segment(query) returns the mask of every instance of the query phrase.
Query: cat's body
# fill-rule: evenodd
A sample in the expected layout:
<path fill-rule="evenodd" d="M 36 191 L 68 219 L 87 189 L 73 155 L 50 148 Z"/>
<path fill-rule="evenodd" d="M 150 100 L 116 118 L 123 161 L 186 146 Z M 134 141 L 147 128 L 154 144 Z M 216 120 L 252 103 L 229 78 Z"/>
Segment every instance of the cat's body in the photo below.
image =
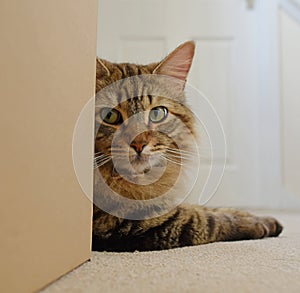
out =
<path fill-rule="evenodd" d="M 248 213 L 231 209 L 211 209 L 195 205 L 176 205 L 176 198 L 181 192 L 177 190 L 167 198 L 156 202 L 151 202 L 171 190 L 180 176 L 180 171 L 184 164 L 184 157 L 192 154 L 189 143 L 195 135 L 193 113 L 185 106 L 184 84 L 193 59 L 194 42 L 187 42 L 178 48 L 161 62 L 144 66 L 132 64 L 115 64 L 99 59 L 97 61 L 96 93 L 116 82 L 134 76 L 148 75 L 155 76 L 168 76 L 182 82 L 152 80 L 150 84 L 144 81 L 129 81 L 129 89 L 138 83 L 138 97 L 128 92 L 128 85 L 117 97 L 112 94 L 105 96 L 98 107 L 96 98 L 96 136 L 95 151 L 96 163 L 94 201 L 100 208 L 94 205 L 93 222 L 93 249 L 111 251 L 158 250 L 213 242 L 260 238 L 279 235 L 283 227 L 273 218 L 256 217 Z M 164 173 L 147 185 L 143 182 L 153 175 L 163 167 Z M 130 204 L 110 200 L 113 193 L 130 200 Z M 149 87 L 153 90 L 159 88 L 163 95 L 149 95 Z M 102 203 L 106 203 L 106 209 L 102 209 Z M 102 104 L 111 105 L 103 108 Z M 102 118 L 97 123 L 97 116 Z M 150 203 L 145 209 L 145 202 Z M 129 158 L 127 163 L 125 157 Z M 172 96 L 172 99 L 165 98 Z"/>

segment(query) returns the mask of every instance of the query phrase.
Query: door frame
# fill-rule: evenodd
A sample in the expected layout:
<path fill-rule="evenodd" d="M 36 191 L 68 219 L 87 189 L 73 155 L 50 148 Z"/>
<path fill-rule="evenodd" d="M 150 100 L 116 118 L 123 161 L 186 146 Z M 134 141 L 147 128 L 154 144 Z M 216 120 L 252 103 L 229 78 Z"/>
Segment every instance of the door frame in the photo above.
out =
<path fill-rule="evenodd" d="M 259 69 L 259 92 L 260 96 L 259 109 L 259 154 L 260 170 L 259 177 L 260 195 L 263 205 L 273 208 L 279 209 L 283 208 L 300 210 L 300 200 L 285 188 L 283 180 L 283 159 L 282 155 L 283 151 L 282 138 L 282 96 L 281 92 L 280 31 L 280 20 L 279 13 L 281 8 L 289 13 L 293 18 L 297 17 L 300 23 L 300 6 L 291 0 L 264 0 L 257 3 L 259 24 L 258 28 L 260 48 L 258 55 L 260 64 Z"/>

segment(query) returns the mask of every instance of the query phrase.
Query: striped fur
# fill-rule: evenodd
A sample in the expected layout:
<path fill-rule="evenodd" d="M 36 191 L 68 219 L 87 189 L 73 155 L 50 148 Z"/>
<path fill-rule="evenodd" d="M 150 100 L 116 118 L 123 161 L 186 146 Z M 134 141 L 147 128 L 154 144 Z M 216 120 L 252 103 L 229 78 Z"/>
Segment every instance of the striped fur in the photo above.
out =
<path fill-rule="evenodd" d="M 281 233 L 282 227 L 275 218 L 265 217 L 257 217 L 245 212 L 229 209 L 211 209 L 199 206 L 187 206 L 181 205 L 176 208 L 167 214 L 157 218 L 139 221 L 134 221 L 117 218 L 102 212 L 96 207 L 94 207 L 93 227 L 93 250 L 104 251 L 134 251 L 161 250 L 187 246 L 205 244 L 218 241 L 230 241 L 254 239 L 277 236 Z"/>
<path fill-rule="evenodd" d="M 195 205 L 180 205 L 165 214 L 145 220 L 131 220 L 106 213 L 94 205 L 93 222 L 93 249 L 101 251 L 131 251 L 160 250 L 186 246 L 204 244 L 219 241 L 230 241 L 278 236 L 282 230 L 282 226 L 276 219 L 268 217 L 257 217 L 246 212 L 229 209 L 212 209 Z M 152 152 L 168 153 L 168 147 L 176 148 L 169 136 L 159 133 L 161 129 L 177 139 L 188 142 L 191 135 L 195 135 L 193 115 L 185 105 L 184 92 L 178 89 L 178 100 L 170 100 L 150 95 L 141 95 L 137 97 L 126 97 L 128 95 L 125 91 L 121 94 L 129 100 L 123 100 L 121 96 L 109 98 L 118 104 L 118 108 L 125 120 L 137 113 L 142 113 L 160 105 L 166 106 L 169 110 L 189 131 L 188 133 L 173 119 L 169 119 L 150 129 L 146 127 L 140 138 L 147 141 L 151 147 Z M 165 173 L 159 180 L 150 186 L 138 185 L 128 182 L 116 174 L 113 164 L 109 159 L 111 152 L 112 137 L 120 127 L 116 125 L 97 124 L 97 117 L 96 124 L 99 128 L 96 134 L 95 153 L 100 153 L 98 170 L 111 188 L 120 195 L 132 199 L 144 200 L 154 198 L 171 188 L 178 176 L 180 169 L 181 159 L 175 156 L 178 164 L 174 164 L 174 160 L 168 161 Z M 157 74 L 169 75 L 185 81 L 192 61 L 194 50 L 194 42 L 187 42 L 179 47 L 161 62 L 148 65 L 140 65 L 124 63 L 120 64 L 111 63 L 101 59 L 97 59 L 96 93 L 115 82 L 134 75 Z M 96 180 L 94 191 L 94 198 L 108 196 L 103 190 L 103 186 Z M 120 144 L 130 143 L 125 139 L 131 135 L 132 127 L 126 125 L 121 136 Z M 123 215 L 129 215 L 134 210 L 124 210 Z M 188 154 L 189 148 L 188 144 L 182 147 Z M 161 87 L 168 87 L 168 85 L 157 84 Z M 142 127 L 143 122 L 139 123 L 137 127 Z M 118 206 L 111 209 L 123 209 Z M 172 151 L 173 158 L 176 151 Z M 100 114 L 96 111 L 96 117 Z"/>

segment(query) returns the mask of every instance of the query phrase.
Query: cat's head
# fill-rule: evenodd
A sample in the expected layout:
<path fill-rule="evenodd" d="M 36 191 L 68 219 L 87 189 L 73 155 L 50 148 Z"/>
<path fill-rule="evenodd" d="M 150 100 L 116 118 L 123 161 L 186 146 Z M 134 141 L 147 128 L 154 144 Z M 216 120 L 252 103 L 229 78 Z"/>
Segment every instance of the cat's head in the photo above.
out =
<path fill-rule="evenodd" d="M 112 157 L 117 157 L 118 173 L 129 172 L 139 175 L 145 175 L 154 167 L 166 162 L 171 168 L 180 166 L 182 162 L 182 151 L 188 151 L 189 142 L 194 132 L 194 118 L 192 113 L 185 104 L 184 87 L 193 59 L 195 46 L 194 42 L 190 41 L 181 45 L 160 62 L 147 65 L 140 65 L 124 63 L 116 64 L 97 58 L 96 92 L 102 92 L 115 83 L 124 87 L 116 93 L 112 91 L 101 97 L 96 96 L 96 128 L 95 159 L 96 167 L 115 169 L 112 163 Z M 140 78 L 122 84 L 122 80 L 133 76 L 169 77 L 169 80 L 157 78 L 147 79 Z M 133 91 L 129 90 L 136 87 Z M 132 168 L 129 168 L 129 162 Z M 178 141 L 181 145 L 179 148 Z"/>

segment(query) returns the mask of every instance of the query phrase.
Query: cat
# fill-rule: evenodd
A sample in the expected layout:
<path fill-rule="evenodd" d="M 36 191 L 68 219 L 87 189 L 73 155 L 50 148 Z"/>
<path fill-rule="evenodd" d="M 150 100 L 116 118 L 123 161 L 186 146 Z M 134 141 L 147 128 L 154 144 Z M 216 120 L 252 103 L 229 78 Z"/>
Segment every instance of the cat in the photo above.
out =
<path fill-rule="evenodd" d="M 191 154 L 188 143 L 196 133 L 193 114 L 186 105 L 184 87 L 194 56 L 195 45 L 193 41 L 188 41 L 178 47 L 160 62 L 147 65 L 140 65 L 125 63 L 114 63 L 98 58 L 96 70 L 96 93 L 103 91 L 114 83 L 136 76 L 155 77 L 169 77 L 180 82 L 151 81 L 151 86 L 160 90 L 165 93 L 175 95 L 174 99 L 141 93 L 138 97 L 132 97 L 126 90 L 117 96 L 109 94 L 104 97 L 105 103 L 113 106 L 101 108 L 101 102 L 98 107 L 96 97 L 95 172 L 92 249 L 99 251 L 140 251 L 159 250 L 210 243 L 220 241 L 229 241 L 253 239 L 278 236 L 284 227 L 273 217 L 258 217 L 247 212 L 225 208 L 210 208 L 198 205 L 178 204 L 170 207 L 168 199 L 146 207 L 147 212 L 142 219 L 136 211 L 141 208 L 138 203 L 144 204 L 148 199 L 155 199 L 172 188 L 179 175 L 182 161 L 181 157 L 185 154 Z M 164 173 L 156 180 L 148 184 L 139 184 L 140 180 L 147 177 L 149 170 L 154 166 L 158 166 L 164 162 Z M 119 168 L 113 163 L 114 151 L 118 157 L 129 156 L 129 160 L 132 170 L 126 170 L 126 164 Z M 121 203 L 116 200 L 108 201 L 114 192 L 135 203 L 129 205 Z M 176 144 L 176 139 L 183 143 L 181 152 Z M 119 138 L 117 143 L 112 143 L 117 133 Z M 152 165 L 149 158 L 154 157 Z M 104 201 L 105 209 L 101 208 Z M 138 114 L 141 119 L 135 118 Z M 130 177 L 137 181 L 131 181 Z"/>

